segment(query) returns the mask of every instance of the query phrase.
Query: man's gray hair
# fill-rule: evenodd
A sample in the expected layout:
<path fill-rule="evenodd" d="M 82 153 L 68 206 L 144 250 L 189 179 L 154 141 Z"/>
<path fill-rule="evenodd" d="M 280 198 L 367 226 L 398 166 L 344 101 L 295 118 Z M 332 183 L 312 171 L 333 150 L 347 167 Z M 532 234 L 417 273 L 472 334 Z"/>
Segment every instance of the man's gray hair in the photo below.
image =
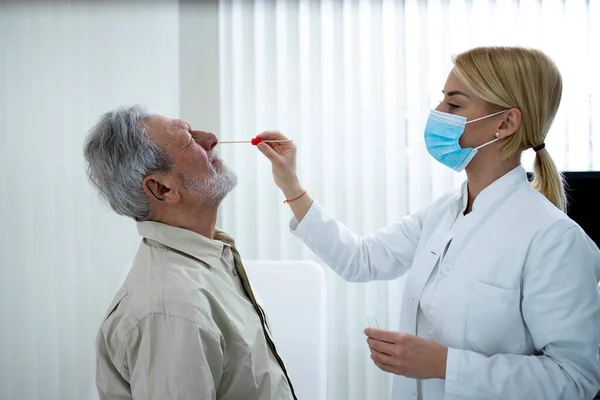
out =
<path fill-rule="evenodd" d="M 89 132 L 84 144 L 84 156 L 87 166 L 87 173 L 90 180 L 97 188 L 102 198 L 107 201 L 113 210 L 119 214 L 130 217 L 138 221 L 148 220 L 150 212 L 150 204 L 146 194 L 142 191 L 142 183 L 144 178 L 151 173 L 169 171 L 172 167 L 168 154 L 153 143 L 148 136 L 143 120 L 153 115 L 147 108 L 139 105 L 134 105 L 129 107 L 117 109 L 104 114 Z"/>

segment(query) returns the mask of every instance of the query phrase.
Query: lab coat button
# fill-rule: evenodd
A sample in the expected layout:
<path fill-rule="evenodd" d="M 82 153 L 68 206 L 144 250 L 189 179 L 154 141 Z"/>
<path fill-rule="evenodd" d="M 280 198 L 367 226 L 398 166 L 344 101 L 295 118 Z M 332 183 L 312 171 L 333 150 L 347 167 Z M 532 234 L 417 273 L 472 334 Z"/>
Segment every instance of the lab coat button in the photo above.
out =
<path fill-rule="evenodd" d="M 452 266 L 450 265 L 445 265 L 443 268 L 443 272 L 446 274 L 450 274 L 453 270 Z"/>

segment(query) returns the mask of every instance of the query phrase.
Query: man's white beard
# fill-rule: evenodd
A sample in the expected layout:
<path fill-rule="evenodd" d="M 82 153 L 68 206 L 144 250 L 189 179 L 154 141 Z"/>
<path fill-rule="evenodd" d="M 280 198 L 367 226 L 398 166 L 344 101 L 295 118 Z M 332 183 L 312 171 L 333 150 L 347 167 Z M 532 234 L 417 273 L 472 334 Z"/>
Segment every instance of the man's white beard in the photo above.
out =
<path fill-rule="evenodd" d="M 237 184 L 237 177 L 235 173 L 227 168 L 222 162 L 216 165 L 211 162 L 215 157 L 209 157 L 209 163 L 211 170 L 211 176 L 203 180 L 194 180 L 184 176 L 183 181 L 184 187 L 195 194 L 197 199 L 203 204 L 218 205 Z"/>

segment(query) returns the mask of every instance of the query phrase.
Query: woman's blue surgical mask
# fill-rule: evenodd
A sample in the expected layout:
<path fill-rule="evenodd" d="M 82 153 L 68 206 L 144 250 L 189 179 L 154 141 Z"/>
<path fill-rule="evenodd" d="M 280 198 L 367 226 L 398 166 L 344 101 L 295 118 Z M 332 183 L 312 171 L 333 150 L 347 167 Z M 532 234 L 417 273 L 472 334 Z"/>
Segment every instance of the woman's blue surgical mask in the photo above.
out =
<path fill-rule="evenodd" d="M 500 139 L 498 138 L 494 139 L 475 148 L 460 148 L 459 140 L 465 130 L 465 125 L 503 113 L 508 110 L 501 111 L 469 121 L 464 116 L 456 115 L 438 111 L 434 109 L 430 113 L 425 129 L 424 139 L 427 149 L 433 158 L 450 168 L 458 172 L 462 171 L 473 158 L 479 149 Z"/>

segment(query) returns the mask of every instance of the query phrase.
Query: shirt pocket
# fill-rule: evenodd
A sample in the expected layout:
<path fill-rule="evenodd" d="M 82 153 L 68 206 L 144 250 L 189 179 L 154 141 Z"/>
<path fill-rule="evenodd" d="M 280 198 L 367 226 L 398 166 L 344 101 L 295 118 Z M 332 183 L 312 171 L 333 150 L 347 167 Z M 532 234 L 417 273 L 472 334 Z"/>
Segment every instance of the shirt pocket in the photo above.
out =
<path fill-rule="evenodd" d="M 509 353 L 518 354 L 522 353 L 525 347 L 525 329 L 520 308 L 521 291 L 519 287 L 512 289 L 506 289 L 484 283 L 480 281 L 473 282 L 467 309 L 467 331 L 466 338 L 471 347 L 477 352 L 489 356 L 496 354 Z"/>

